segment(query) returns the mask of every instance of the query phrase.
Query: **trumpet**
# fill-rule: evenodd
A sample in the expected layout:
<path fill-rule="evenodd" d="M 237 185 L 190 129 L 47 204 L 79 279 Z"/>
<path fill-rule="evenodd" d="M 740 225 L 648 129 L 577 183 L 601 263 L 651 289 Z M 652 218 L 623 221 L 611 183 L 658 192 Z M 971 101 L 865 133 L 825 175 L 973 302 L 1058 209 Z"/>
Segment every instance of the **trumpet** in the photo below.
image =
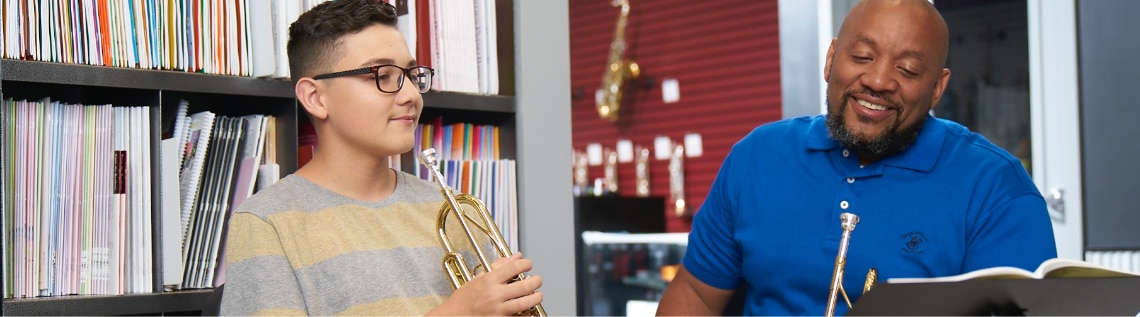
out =
<path fill-rule="evenodd" d="M 454 289 L 457 289 L 473 278 L 474 273 L 468 267 L 462 255 L 454 248 L 446 231 L 446 224 L 449 215 L 454 213 L 480 264 L 477 266 L 485 272 L 490 272 L 491 264 L 475 236 L 476 232 L 486 235 L 500 257 L 509 257 L 514 253 L 508 248 L 500 231 L 482 201 L 472 195 L 464 194 L 455 195 L 452 190 L 445 182 L 438 165 L 438 157 L 435 148 L 429 148 L 420 153 L 419 162 L 430 170 L 446 201 L 439 210 L 436 228 L 439 240 L 446 253 L 441 263 Z M 542 306 L 539 304 L 516 315 L 524 316 L 547 316 Z M 473 218 L 461 205 L 468 205 L 473 212 L 477 213 L 478 219 Z M 520 274 L 512 279 L 512 283 L 526 278 L 524 274 Z"/>
<path fill-rule="evenodd" d="M 829 295 L 826 309 L 825 316 L 830 317 L 834 316 L 838 296 L 842 295 L 848 307 L 852 307 L 851 302 L 843 287 L 842 282 L 844 278 L 846 259 L 847 252 L 851 234 L 859 220 L 858 216 L 852 213 L 842 213 L 840 216 L 842 232 L 838 254 L 836 258 L 832 276 L 829 288 Z M 863 293 L 865 293 L 873 287 L 877 279 L 877 269 L 871 268 L 866 277 L 864 284 Z"/>

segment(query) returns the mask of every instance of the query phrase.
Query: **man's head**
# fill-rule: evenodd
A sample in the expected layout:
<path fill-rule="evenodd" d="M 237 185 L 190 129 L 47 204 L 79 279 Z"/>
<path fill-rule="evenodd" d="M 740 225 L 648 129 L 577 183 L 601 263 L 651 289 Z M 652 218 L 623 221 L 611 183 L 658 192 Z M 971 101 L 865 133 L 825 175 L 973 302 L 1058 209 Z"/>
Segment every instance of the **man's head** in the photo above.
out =
<path fill-rule="evenodd" d="M 933 5 L 926 0 L 865 0 L 856 5 L 847 16 L 828 51 L 823 77 L 828 83 L 826 103 L 828 107 L 827 124 L 830 135 L 845 147 L 855 151 L 865 163 L 901 152 L 915 142 L 928 113 L 940 99 L 951 74 L 945 65 L 948 48 L 948 31 L 944 21 Z"/>
<path fill-rule="evenodd" d="M 290 38 L 287 46 L 291 75 L 296 82 L 295 95 L 308 113 L 316 129 L 322 151 L 331 147 L 335 151 L 349 151 L 373 158 L 406 152 L 412 146 L 414 129 L 421 110 L 423 101 L 416 80 L 405 74 L 424 74 L 423 69 L 407 72 L 400 69 L 410 69 L 416 66 L 403 36 L 396 28 L 396 11 L 391 5 L 376 0 L 336 0 L 322 3 L 301 15 L 290 27 Z M 431 75 L 428 71 L 425 76 L 416 77 L 430 83 Z M 342 152 L 334 155 L 348 158 L 353 155 Z"/>

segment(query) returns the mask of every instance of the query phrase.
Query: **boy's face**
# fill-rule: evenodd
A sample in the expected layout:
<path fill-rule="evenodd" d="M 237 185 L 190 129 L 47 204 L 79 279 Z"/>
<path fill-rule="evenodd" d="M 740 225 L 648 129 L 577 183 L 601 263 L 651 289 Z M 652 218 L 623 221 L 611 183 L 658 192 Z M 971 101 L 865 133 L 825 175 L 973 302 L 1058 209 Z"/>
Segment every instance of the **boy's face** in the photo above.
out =
<path fill-rule="evenodd" d="M 377 87 L 375 75 L 348 76 L 319 81 L 322 92 L 320 97 L 328 112 L 325 122 L 331 134 L 347 147 L 379 156 L 384 156 L 408 152 L 414 143 L 414 133 L 423 105 L 423 100 L 414 83 L 406 78 L 402 88 L 395 93 L 381 92 Z M 390 64 L 408 68 L 416 65 L 403 37 L 396 28 L 378 24 L 364 28 L 360 32 L 343 35 L 338 48 L 343 55 L 333 66 L 331 71 L 341 71 L 386 64 Z"/>

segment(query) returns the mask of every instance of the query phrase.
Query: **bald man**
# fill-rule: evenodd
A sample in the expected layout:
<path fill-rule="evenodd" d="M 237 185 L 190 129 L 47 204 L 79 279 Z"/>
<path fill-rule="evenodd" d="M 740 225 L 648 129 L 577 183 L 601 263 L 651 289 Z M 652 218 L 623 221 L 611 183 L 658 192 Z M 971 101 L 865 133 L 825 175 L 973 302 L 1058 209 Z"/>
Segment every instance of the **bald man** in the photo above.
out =
<path fill-rule="evenodd" d="M 744 290 L 744 315 L 825 315 L 832 273 L 841 242 L 840 214 L 853 213 L 860 218 L 848 244 L 845 286 L 853 302 L 859 299 L 866 272 L 876 267 L 879 280 L 897 277 L 929 277 L 953 275 L 994 266 L 1013 266 L 1032 270 L 1043 261 L 1057 256 L 1052 229 L 1044 200 L 1017 158 L 958 124 L 929 115 L 941 97 L 952 73 L 945 66 L 948 47 L 947 26 L 935 8 L 926 0 L 866 0 L 854 6 L 829 48 L 823 77 L 827 82 L 828 115 L 788 119 L 760 126 L 736 143 L 726 158 L 704 204 L 695 216 L 683 265 L 660 301 L 658 315 L 720 315 L 737 289 Z M 847 308 L 840 297 L 836 315 L 846 314 Z"/>

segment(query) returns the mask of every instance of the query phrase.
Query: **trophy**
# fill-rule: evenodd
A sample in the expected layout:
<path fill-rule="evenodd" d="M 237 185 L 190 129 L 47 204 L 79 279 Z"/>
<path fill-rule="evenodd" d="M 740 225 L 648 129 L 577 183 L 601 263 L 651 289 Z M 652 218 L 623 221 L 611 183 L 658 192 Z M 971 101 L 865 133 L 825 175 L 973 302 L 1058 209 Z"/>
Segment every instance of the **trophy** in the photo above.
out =
<path fill-rule="evenodd" d="M 650 153 L 649 148 L 639 147 L 636 160 L 636 196 L 641 197 L 647 197 L 650 195 L 649 180 L 649 165 L 648 167 Z"/>
<path fill-rule="evenodd" d="M 676 145 L 671 154 L 669 166 L 670 182 L 670 198 L 675 208 L 675 216 L 680 217 L 686 215 L 686 205 L 684 197 L 683 155 L 684 151 L 683 145 Z"/>
<path fill-rule="evenodd" d="M 616 151 L 608 151 L 606 155 L 604 170 L 605 192 L 616 195 L 618 191 L 617 170 L 618 156 Z"/>

